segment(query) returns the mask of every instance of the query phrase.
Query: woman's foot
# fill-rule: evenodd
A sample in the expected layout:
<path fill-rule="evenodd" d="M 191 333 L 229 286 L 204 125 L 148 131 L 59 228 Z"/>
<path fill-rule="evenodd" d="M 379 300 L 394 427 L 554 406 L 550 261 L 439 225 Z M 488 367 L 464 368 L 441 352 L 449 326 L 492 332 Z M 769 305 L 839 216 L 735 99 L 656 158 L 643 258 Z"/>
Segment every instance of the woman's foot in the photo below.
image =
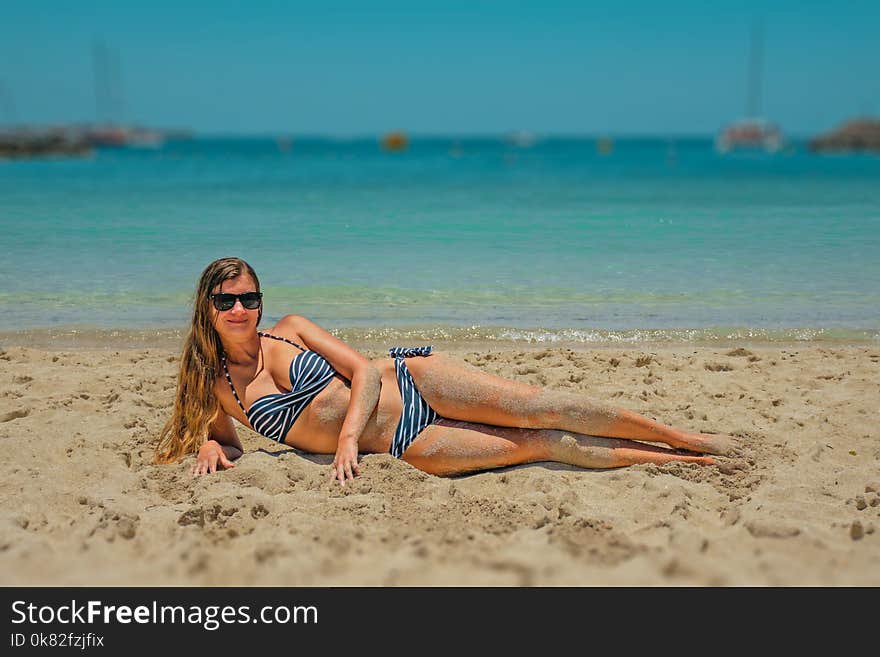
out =
<path fill-rule="evenodd" d="M 724 456 L 731 456 L 735 455 L 739 452 L 740 444 L 740 440 L 735 436 L 720 434 L 693 433 L 688 435 L 687 444 L 681 445 L 681 447 L 694 451 Z"/>

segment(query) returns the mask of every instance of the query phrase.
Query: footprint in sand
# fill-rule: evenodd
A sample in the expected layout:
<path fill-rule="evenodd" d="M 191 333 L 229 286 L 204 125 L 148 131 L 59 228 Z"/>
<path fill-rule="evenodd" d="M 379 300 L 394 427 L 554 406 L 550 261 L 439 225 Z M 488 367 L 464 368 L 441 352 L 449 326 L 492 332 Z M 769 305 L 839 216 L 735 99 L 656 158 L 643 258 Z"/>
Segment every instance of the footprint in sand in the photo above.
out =
<path fill-rule="evenodd" d="M 759 538 L 788 538 L 796 536 L 800 534 L 800 529 L 796 527 L 788 525 L 772 520 L 761 520 L 757 519 L 746 522 L 746 527 L 752 536 Z"/>
<path fill-rule="evenodd" d="M 865 533 L 863 525 L 860 521 L 854 521 L 850 527 L 850 537 L 854 540 L 860 540 L 864 537 Z"/>
<path fill-rule="evenodd" d="M 880 506 L 880 483 L 867 483 L 864 488 L 864 495 L 856 495 L 854 500 L 857 509 L 861 511 L 869 507 L 876 507 Z"/>
<path fill-rule="evenodd" d="M 89 533 L 88 536 L 101 535 L 107 542 L 113 542 L 117 536 L 126 540 L 130 540 L 135 537 L 140 519 L 138 515 L 131 515 L 126 513 L 116 512 L 105 508 L 101 517 Z"/>
<path fill-rule="evenodd" d="M 136 534 L 137 528 L 137 524 L 135 520 L 131 518 L 123 518 L 117 523 L 116 530 L 118 535 L 124 539 L 129 540 L 133 538 Z"/>
<path fill-rule="evenodd" d="M 0 417 L 0 423 L 3 423 L 29 416 L 30 409 L 18 409 L 8 412 Z"/>
<path fill-rule="evenodd" d="M 205 521 L 205 514 L 204 509 L 198 508 L 193 508 L 183 513 L 177 520 L 177 524 L 181 526 L 196 525 L 200 527 L 204 527 Z"/>

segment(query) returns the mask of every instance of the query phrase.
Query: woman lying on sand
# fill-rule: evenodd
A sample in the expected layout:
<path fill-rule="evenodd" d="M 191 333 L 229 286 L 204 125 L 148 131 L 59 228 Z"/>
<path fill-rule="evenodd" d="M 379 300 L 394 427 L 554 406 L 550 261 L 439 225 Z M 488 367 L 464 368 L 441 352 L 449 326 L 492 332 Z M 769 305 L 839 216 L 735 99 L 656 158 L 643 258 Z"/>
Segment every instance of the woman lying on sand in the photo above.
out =
<path fill-rule="evenodd" d="M 194 476 L 232 467 L 243 451 L 232 418 L 271 439 L 308 452 L 335 454 L 330 475 L 342 484 L 359 474 L 358 453 L 389 453 L 426 472 L 437 475 L 451 475 L 537 461 L 555 461 L 587 468 L 609 468 L 641 463 L 689 462 L 708 465 L 715 462 L 709 457 L 685 454 L 636 441 L 662 442 L 676 449 L 723 455 L 733 446 L 731 437 L 687 432 L 667 426 L 630 411 L 601 404 L 579 394 L 545 389 L 493 375 L 425 347 L 390 349 L 390 357 L 370 360 L 308 319 L 288 314 L 267 332 L 257 331 L 262 313 L 262 294 L 256 272 L 241 259 L 225 258 L 211 263 L 202 273 L 196 293 L 192 326 L 183 350 L 174 412 L 161 433 L 155 460 L 167 464 L 197 451 Z"/>

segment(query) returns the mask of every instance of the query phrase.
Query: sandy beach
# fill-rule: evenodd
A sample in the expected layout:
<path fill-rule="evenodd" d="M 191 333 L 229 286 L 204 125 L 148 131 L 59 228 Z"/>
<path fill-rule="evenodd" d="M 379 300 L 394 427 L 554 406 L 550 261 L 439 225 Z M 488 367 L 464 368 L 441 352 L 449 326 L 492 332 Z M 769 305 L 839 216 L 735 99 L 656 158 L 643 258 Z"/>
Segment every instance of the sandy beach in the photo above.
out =
<path fill-rule="evenodd" d="M 286 586 L 519 585 L 785 585 L 880 585 L 880 364 L 880 347 L 875 345 L 775 344 L 552 346 L 483 343 L 435 345 L 485 370 L 556 389 L 575 390 L 686 429 L 739 435 L 743 452 L 712 467 L 675 464 L 585 471 L 560 464 L 538 463 L 449 479 L 429 476 L 388 455 L 364 455 L 361 476 L 344 490 L 327 479 L 330 457 L 306 454 L 275 444 L 239 426 L 246 451 L 235 469 L 202 478 L 190 477 L 191 459 L 166 467 L 152 464 L 152 447 L 173 400 L 179 352 L 173 340 L 142 345 L 121 339 L 97 345 L 5 339 L 0 350 L 0 439 L 5 457 L 0 466 L 0 585 L 281 585 Z M 374 358 L 382 353 L 378 345 L 355 345 Z"/>

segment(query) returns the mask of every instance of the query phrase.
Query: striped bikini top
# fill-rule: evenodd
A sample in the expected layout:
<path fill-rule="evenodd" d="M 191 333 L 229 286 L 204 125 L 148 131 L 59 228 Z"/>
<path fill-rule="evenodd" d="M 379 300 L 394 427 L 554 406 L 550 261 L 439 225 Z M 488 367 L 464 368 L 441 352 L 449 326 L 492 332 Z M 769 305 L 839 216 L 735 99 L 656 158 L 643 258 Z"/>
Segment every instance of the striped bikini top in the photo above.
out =
<path fill-rule="evenodd" d="M 326 359 L 316 352 L 305 349 L 291 340 L 258 331 L 259 336 L 287 342 L 303 350 L 292 359 L 289 370 L 291 390 L 287 392 L 270 394 L 259 398 L 246 410 L 237 394 L 227 367 L 225 352 L 221 358 L 225 374 L 233 395 L 255 431 L 266 437 L 282 443 L 285 436 L 305 408 L 331 381 L 337 373 Z"/>

